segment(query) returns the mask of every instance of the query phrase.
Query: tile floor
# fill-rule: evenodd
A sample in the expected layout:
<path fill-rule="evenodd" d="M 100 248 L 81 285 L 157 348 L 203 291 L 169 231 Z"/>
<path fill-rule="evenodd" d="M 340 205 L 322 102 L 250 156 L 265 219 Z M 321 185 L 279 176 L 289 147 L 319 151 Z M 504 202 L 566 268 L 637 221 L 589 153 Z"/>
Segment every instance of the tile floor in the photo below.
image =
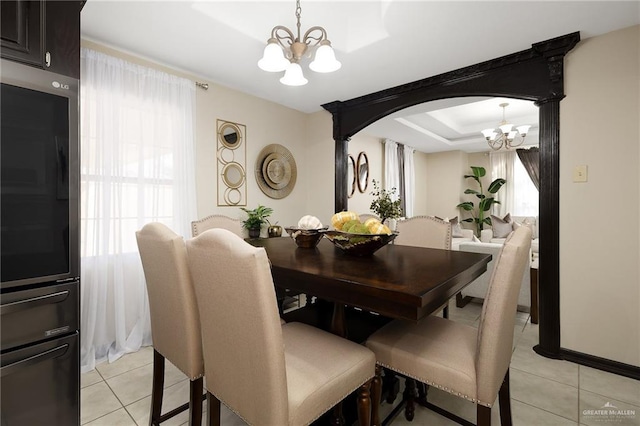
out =
<path fill-rule="evenodd" d="M 519 313 L 514 331 L 514 350 L 511 365 L 511 389 L 513 421 L 515 425 L 535 426 L 568 425 L 640 425 L 640 381 L 630 379 L 564 361 L 552 360 L 538 356 L 531 348 L 537 343 L 538 327 L 531 324 L 527 314 Z M 81 378 L 81 424 L 93 426 L 148 426 L 152 373 L 152 347 L 146 347 L 135 353 L 129 354 L 112 364 L 104 363 L 97 366 L 96 370 L 83 374 Z M 163 413 L 188 401 L 189 390 L 188 379 L 178 370 L 167 362 Z M 475 405 L 435 389 L 429 389 L 429 401 L 475 423 Z M 417 407 L 414 422 L 408 423 L 401 414 L 394 420 L 393 425 L 454 425 L 455 423 L 425 408 Z M 452 304 L 450 308 L 450 315 L 452 319 L 477 326 L 482 305 L 471 303 L 461 310 Z M 241 426 L 246 424 L 223 406 L 222 417 L 222 426 Z M 588 411 L 599 410 L 606 405 L 617 407 L 624 414 L 609 417 Z M 188 425 L 188 414 L 184 412 L 162 425 L 171 426 Z M 492 424 L 499 425 L 499 413 L 497 405 L 492 411 Z M 391 407 L 383 403 L 382 414 L 388 412 Z"/>

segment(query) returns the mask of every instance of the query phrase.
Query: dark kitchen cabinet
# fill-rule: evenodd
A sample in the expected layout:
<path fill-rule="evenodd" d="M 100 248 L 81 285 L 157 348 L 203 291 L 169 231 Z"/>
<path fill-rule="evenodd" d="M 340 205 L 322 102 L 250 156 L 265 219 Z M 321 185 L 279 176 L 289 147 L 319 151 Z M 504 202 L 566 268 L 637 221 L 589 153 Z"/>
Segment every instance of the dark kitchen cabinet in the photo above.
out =
<path fill-rule="evenodd" d="M 44 22 L 44 6 L 42 2 L 17 0 L 15 1 L 0 1 L 0 8 L 1 56 L 5 58 L 35 66 L 41 67 L 43 63 L 43 40 L 44 36 L 42 29 Z"/>
<path fill-rule="evenodd" d="M 52 0 L 46 1 L 2 0 L 1 5 L 1 57 L 21 62 L 78 79 L 80 72 L 80 60 L 79 55 L 80 45 L 80 12 L 83 2 L 79 1 L 62 1 Z"/>

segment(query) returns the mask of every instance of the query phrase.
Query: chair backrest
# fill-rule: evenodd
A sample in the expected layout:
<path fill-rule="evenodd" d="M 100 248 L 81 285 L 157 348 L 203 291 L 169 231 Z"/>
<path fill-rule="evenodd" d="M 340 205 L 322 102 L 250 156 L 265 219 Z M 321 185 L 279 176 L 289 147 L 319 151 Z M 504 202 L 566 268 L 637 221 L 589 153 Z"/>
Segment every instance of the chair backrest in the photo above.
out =
<path fill-rule="evenodd" d="M 503 379 L 511 361 L 513 338 L 513 334 L 518 297 L 524 272 L 529 263 L 531 239 L 531 230 L 527 227 L 520 227 L 509 235 L 505 241 L 495 261 L 480 320 L 476 356 L 477 394 L 481 403 L 490 404 L 494 402 Z"/>
<path fill-rule="evenodd" d="M 398 231 L 398 235 L 394 241 L 395 244 L 419 247 L 445 249 L 451 249 L 452 228 L 450 223 L 431 216 L 416 216 L 409 219 L 398 221 L 396 229 Z"/>
<path fill-rule="evenodd" d="M 137 242 L 145 276 L 149 302 L 153 345 L 157 351 L 193 380 L 203 375 L 203 361 L 200 322 L 195 294 L 189 270 L 185 245 L 183 238 L 161 223 L 149 223 L 136 233 Z"/>
<path fill-rule="evenodd" d="M 230 231 L 222 229 L 212 229 L 187 242 L 189 263 L 198 300 L 201 321 L 207 389 L 250 424 L 281 425 L 288 424 L 288 399 L 282 330 L 277 307 L 276 296 L 268 258 L 263 248 L 255 248 Z"/>
<path fill-rule="evenodd" d="M 192 222 L 192 236 L 195 237 L 209 229 L 218 228 L 226 229 L 241 237 L 244 237 L 241 220 L 222 215 L 215 214 Z"/>

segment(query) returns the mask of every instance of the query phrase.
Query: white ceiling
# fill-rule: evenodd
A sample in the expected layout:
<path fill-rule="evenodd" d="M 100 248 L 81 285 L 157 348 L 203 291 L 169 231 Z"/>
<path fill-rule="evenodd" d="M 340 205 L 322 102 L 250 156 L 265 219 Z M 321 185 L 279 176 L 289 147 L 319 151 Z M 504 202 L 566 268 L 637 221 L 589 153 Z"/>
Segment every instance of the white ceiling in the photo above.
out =
<path fill-rule="evenodd" d="M 266 73 L 256 66 L 274 25 L 283 25 L 295 31 L 295 1 L 118 1 L 88 0 L 81 14 L 81 29 L 83 37 L 186 71 L 204 79 L 266 99 L 303 112 L 319 111 L 322 104 L 336 100 L 344 100 L 435 75 L 529 48 L 535 43 L 579 30 L 583 39 L 640 23 L 640 1 L 560 1 L 405 1 L 383 0 L 336 1 L 302 0 L 301 32 L 317 24 L 324 27 L 342 65 L 339 71 L 329 74 L 318 74 L 308 69 L 308 58 L 301 64 L 309 83 L 300 87 L 288 87 L 279 83 L 280 73 Z M 501 99 L 466 98 L 439 101 L 404 110 L 368 127 L 365 132 L 375 136 L 391 138 L 426 152 L 460 149 L 471 152 L 487 149 L 479 130 L 497 125 L 502 118 Z M 506 118 L 514 124 L 530 124 L 534 126 L 526 141 L 537 139 L 537 108 L 530 103 L 510 99 Z"/>

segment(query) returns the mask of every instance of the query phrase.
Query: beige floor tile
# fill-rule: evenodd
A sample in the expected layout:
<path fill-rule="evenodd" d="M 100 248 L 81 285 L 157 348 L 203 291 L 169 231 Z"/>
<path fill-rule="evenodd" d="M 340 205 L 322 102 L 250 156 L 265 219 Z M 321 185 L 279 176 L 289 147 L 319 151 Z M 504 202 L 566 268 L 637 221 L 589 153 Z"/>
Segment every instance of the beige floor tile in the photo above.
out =
<path fill-rule="evenodd" d="M 428 401 L 437 406 L 446 410 L 475 424 L 476 423 L 477 411 L 476 404 L 435 388 L 430 388 L 428 392 Z M 497 404 L 492 409 L 492 425 L 499 425 L 499 410 Z M 451 423 L 442 423 L 446 425 Z M 443 418 L 442 416 L 438 415 L 439 417 Z"/>
<path fill-rule="evenodd" d="M 104 362 L 96 366 L 96 368 L 103 378 L 107 379 L 135 369 L 145 365 L 152 364 L 153 360 L 153 348 L 149 346 L 141 348 L 138 352 L 126 354 L 116 361 L 112 363 Z"/>
<path fill-rule="evenodd" d="M 512 399 L 511 404 L 513 425 L 532 426 L 537 425 L 552 426 L 578 426 L 577 422 L 565 418 L 546 411 Z"/>
<path fill-rule="evenodd" d="M 583 366 L 579 366 L 580 376 L 580 388 L 597 394 L 606 396 L 624 402 L 640 406 L 640 381 Z"/>
<path fill-rule="evenodd" d="M 222 404 L 220 418 L 221 416 L 221 426 L 246 426 L 247 424 L 240 418 L 234 413 Z M 202 426 L 207 426 L 206 419 L 206 402 L 203 409 L 203 421 Z M 180 426 L 189 426 L 188 420 Z"/>
<path fill-rule="evenodd" d="M 122 408 L 122 406 L 109 387 L 105 382 L 99 382 L 81 389 L 81 418 L 80 420 L 82 425 Z"/>
<path fill-rule="evenodd" d="M 459 308 L 455 306 L 455 300 L 449 304 L 449 318 L 455 321 L 464 323 L 470 325 L 474 324 L 480 316 L 482 309 L 482 305 L 477 303 L 472 302 L 468 304 L 463 308 Z"/>
<path fill-rule="evenodd" d="M 81 374 L 81 388 L 83 388 L 99 382 L 103 381 L 103 379 L 97 370 L 93 370 L 86 373 Z"/>
<path fill-rule="evenodd" d="M 525 327 L 517 343 L 519 347 L 520 346 L 531 348 L 539 343 L 539 337 L 538 330 L 539 328 L 537 324 L 532 324 L 529 322 Z"/>
<path fill-rule="evenodd" d="M 124 408 L 118 410 L 97 419 L 91 422 L 86 424 L 86 426 L 137 426 L 134 421 Z"/>
<path fill-rule="evenodd" d="M 126 406 L 147 396 L 151 395 L 153 365 L 149 364 L 135 369 L 106 380 L 121 403 Z M 182 380 L 186 379 L 185 375 L 169 362 L 166 362 L 165 377 L 164 382 L 165 388 L 169 387 Z"/>
<path fill-rule="evenodd" d="M 576 422 L 578 421 L 578 388 L 538 376 L 512 368 L 510 371 L 510 384 L 512 400 L 516 400 L 542 409 Z"/>
<path fill-rule="evenodd" d="M 189 401 L 189 380 L 185 379 L 165 389 L 163 395 L 163 401 L 162 412 L 163 414 Z M 148 396 L 133 403 L 126 406 L 127 411 L 134 419 L 138 425 L 147 425 L 149 421 L 149 417 L 151 398 L 152 397 Z M 175 417 L 164 422 L 162 426 L 176 426 L 188 422 L 189 416 L 188 411 L 184 411 Z"/>
<path fill-rule="evenodd" d="M 613 399 L 612 398 L 581 390 L 580 395 L 580 424 L 592 426 L 599 426 L 609 424 L 614 424 L 617 426 L 636 426 L 640 425 L 640 407 L 624 402 Z"/>
<path fill-rule="evenodd" d="M 578 365 L 570 362 L 559 360 L 550 359 L 539 355 L 531 348 L 527 346 L 518 346 L 513 354 L 511 362 L 511 368 L 527 372 L 539 376 L 570 385 L 577 388 L 579 373 Z"/>

